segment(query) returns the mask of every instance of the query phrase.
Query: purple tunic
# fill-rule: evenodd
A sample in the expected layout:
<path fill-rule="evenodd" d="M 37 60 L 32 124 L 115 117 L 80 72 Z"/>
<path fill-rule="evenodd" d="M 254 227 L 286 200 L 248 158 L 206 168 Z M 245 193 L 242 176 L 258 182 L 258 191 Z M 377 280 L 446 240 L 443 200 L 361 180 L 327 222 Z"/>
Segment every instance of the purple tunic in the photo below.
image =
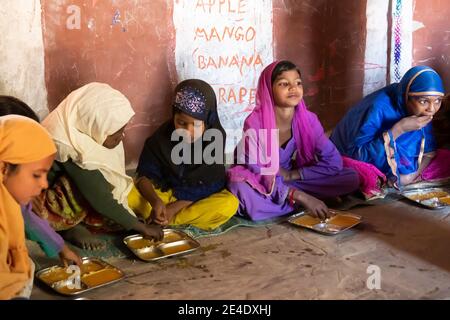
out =
<path fill-rule="evenodd" d="M 40 246 L 48 257 L 56 257 L 59 253 L 65 244 L 63 238 L 53 229 L 51 227 L 47 221 L 41 218 L 34 213 L 31 209 L 31 204 L 21 207 L 24 220 L 25 226 L 26 237 L 30 240 L 38 242 Z"/>
<path fill-rule="evenodd" d="M 318 160 L 315 165 L 301 168 L 301 173 L 302 179 L 288 182 L 284 182 L 282 176 L 277 176 L 275 182 L 274 190 L 270 196 L 266 196 L 256 191 L 246 182 L 229 182 L 228 186 L 230 191 L 238 198 L 240 202 L 238 214 L 249 217 L 253 220 L 261 220 L 275 217 L 287 214 L 293 211 L 287 198 L 290 188 L 298 189 L 318 198 L 327 198 L 347 194 L 358 189 L 359 183 L 358 176 L 356 172 L 350 169 L 342 168 L 342 161 L 338 152 L 330 140 L 326 139 L 322 145 L 317 147 L 317 155 Z M 280 166 L 287 170 L 292 170 L 292 157 L 296 149 L 295 139 L 291 138 L 287 143 L 284 148 L 280 148 L 279 156 Z"/>

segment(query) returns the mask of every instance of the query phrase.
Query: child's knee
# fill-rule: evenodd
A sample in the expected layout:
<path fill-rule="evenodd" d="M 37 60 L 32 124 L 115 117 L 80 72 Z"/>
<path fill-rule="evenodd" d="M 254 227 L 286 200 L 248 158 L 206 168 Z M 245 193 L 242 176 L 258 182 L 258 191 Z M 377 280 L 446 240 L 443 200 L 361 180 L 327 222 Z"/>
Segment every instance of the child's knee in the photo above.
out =
<path fill-rule="evenodd" d="M 128 196 L 128 205 L 133 212 L 145 219 L 147 219 L 150 215 L 151 210 L 151 206 L 148 201 L 147 202 L 135 187 L 133 187 Z"/>
<path fill-rule="evenodd" d="M 356 171 L 352 170 L 351 177 L 352 184 L 352 188 L 355 190 L 359 188 L 360 183 L 360 179 L 358 173 Z"/>
<path fill-rule="evenodd" d="M 218 202 L 216 205 L 220 212 L 227 216 L 234 215 L 237 211 L 239 205 L 239 201 L 237 197 L 227 190 L 222 190 L 224 191 L 220 192 L 220 197 Z"/>
<path fill-rule="evenodd" d="M 349 191 L 350 192 L 354 191 L 358 189 L 360 184 L 360 179 L 358 174 L 355 170 L 348 168 L 345 169 L 345 178 L 346 182 L 345 185 Z"/>
<path fill-rule="evenodd" d="M 236 195 L 239 189 L 239 182 L 228 182 L 227 187 L 227 188 L 232 194 Z"/>
<path fill-rule="evenodd" d="M 242 193 L 246 193 L 246 192 L 250 187 L 247 182 L 241 181 L 243 182 L 229 182 L 228 185 L 228 189 L 234 196 L 239 197 Z"/>
<path fill-rule="evenodd" d="M 230 195 L 228 198 L 228 204 L 229 210 L 231 215 L 233 215 L 237 212 L 240 202 L 239 204 L 239 200 L 237 197 L 230 193 Z"/>

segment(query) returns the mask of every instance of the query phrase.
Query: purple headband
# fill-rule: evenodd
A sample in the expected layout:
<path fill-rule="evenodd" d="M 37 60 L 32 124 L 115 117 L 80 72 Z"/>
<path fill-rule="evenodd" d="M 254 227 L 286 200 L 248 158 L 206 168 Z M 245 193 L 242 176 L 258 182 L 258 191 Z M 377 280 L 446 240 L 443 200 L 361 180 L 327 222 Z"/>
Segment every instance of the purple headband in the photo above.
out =
<path fill-rule="evenodd" d="M 175 101 L 173 106 L 183 112 L 188 114 L 197 119 L 204 121 L 207 119 L 207 114 L 206 99 L 202 92 L 198 89 L 187 86 L 182 88 L 178 91 L 176 93 Z"/>

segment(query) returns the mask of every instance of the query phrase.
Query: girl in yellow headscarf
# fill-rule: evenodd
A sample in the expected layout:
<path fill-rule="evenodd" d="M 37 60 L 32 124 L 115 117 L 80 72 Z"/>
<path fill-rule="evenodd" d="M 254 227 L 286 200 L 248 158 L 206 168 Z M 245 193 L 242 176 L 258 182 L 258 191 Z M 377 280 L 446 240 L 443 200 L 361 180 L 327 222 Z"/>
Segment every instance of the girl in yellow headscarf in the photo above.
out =
<path fill-rule="evenodd" d="M 47 188 L 47 174 L 55 157 L 56 149 L 52 139 L 43 127 L 33 120 L 18 115 L 0 116 L 0 299 L 9 299 L 19 296 L 23 296 L 21 293 L 33 279 L 32 269 L 25 243 L 24 226 L 20 206 L 29 203 L 34 197 L 39 195 L 43 189 Z"/>

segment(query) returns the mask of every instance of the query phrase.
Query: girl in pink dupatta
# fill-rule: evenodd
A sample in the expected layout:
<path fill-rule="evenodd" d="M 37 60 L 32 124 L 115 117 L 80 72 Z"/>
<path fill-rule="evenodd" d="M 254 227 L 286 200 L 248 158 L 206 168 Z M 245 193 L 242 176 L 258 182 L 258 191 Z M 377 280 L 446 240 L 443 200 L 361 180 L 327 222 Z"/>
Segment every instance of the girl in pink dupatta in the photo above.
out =
<path fill-rule="evenodd" d="M 288 61 L 273 62 L 263 70 L 258 83 L 255 109 L 246 120 L 244 126 L 244 136 L 236 150 L 237 164 L 228 169 L 229 189 L 240 201 L 238 213 L 255 221 L 283 215 L 292 212 L 297 204 L 306 208 L 313 215 L 323 219 L 329 216 L 328 208 L 319 198 L 329 198 L 350 193 L 358 188 L 359 182 L 357 173 L 351 169 L 343 168 L 343 161 L 338 151 L 327 137 L 316 115 L 308 110 L 303 100 L 303 91 L 300 72 L 294 64 Z"/>

